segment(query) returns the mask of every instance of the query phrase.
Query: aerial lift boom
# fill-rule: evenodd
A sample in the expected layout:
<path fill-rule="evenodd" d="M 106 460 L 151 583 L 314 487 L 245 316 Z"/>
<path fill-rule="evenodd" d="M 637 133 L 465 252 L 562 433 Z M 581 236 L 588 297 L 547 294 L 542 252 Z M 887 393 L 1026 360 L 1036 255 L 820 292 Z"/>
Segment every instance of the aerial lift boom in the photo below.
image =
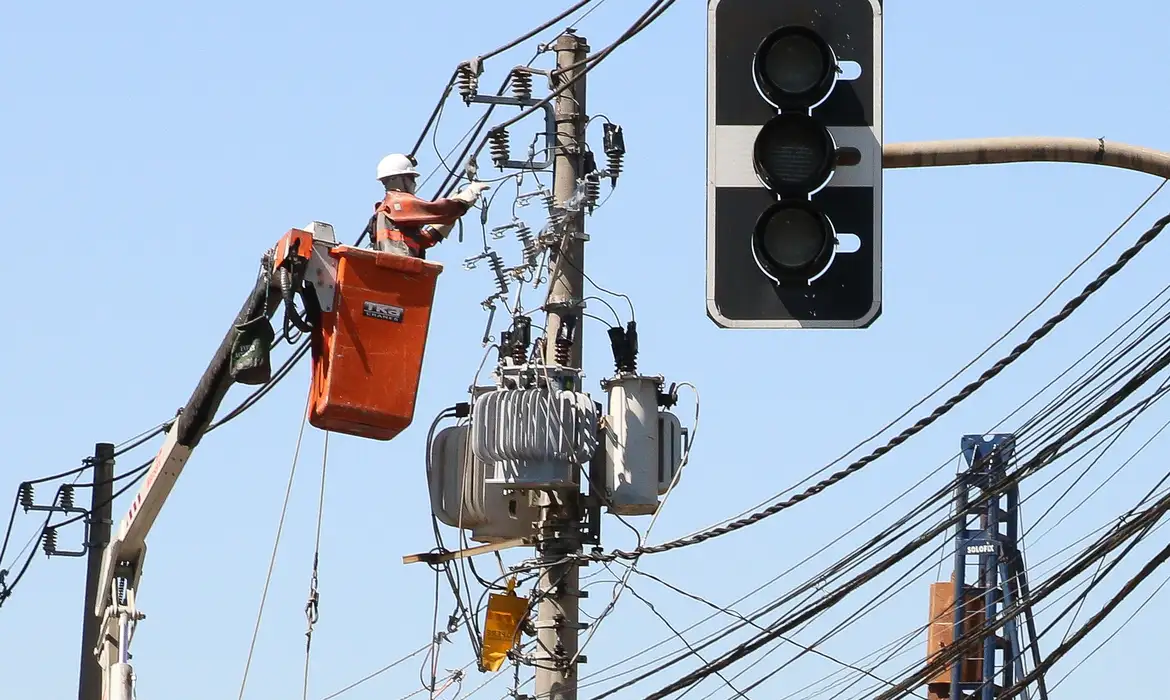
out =
<path fill-rule="evenodd" d="M 284 304 L 286 340 L 292 327 L 309 334 L 313 358 L 310 421 L 318 428 L 378 439 L 388 440 L 411 423 L 435 282 L 441 264 L 338 245 L 331 225 L 315 221 L 304 229 L 292 229 L 264 256 L 255 285 L 184 408 L 170 426 L 143 483 L 103 556 L 95 614 L 101 621 L 101 636 L 95 651 L 102 669 L 102 700 L 133 700 L 133 684 L 129 648 L 137 622 L 145 618 L 136 605 L 149 534 L 191 454 L 211 425 L 218 409 L 232 384 L 267 384 L 271 378 L 268 353 L 275 334 L 267 320 Z M 359 361 L 364 372 L 355 371 L 351 355 L 366 355 L 362 343 L 394 343 L 405 351 L 395 366 Z M 387 383 L 396 385 L 397 405 L 387 405 L 383 388 Z M 294 297 L 299 294 L 306 313 L 296 310 Z M 353 279 L 354 293 L 346 295 L 347 279 Z"/>

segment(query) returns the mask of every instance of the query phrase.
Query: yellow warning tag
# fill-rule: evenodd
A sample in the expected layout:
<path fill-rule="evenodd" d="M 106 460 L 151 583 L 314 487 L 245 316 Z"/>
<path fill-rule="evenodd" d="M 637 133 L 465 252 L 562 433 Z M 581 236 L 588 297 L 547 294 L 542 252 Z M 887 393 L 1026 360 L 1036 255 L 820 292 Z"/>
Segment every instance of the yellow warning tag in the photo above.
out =
<path fill-rule="evenodd" d="M 507 659 L 507 653 L 518 643 L 519 629 L 527 614 L 529 603 L 528 598 L 516 596 L 514 592 L 517 579 L 513 578 L 507 582 L 505 594 L 491 594 L 489 597 L 483 634 L 483 646 L 481 662 L 486 671 L 497 672 Z"/>

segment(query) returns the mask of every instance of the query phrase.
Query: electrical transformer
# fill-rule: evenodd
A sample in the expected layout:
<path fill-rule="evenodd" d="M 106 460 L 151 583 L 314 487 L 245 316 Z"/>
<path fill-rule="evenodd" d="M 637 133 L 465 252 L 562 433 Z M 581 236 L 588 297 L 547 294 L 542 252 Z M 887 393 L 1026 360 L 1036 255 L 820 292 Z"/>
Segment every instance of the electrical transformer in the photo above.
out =
<path fill-rule="evenodd" d="M 490 466 L 486 479 L 487 483 L 504 485 L 514 489 L 551 489 L 577 486 L 577 472 L 591 461 L 597 448 L 599 410 L 587 393 L 561 388 L 579 385 L 579 372 L 558 366 L 524 365 L 502 367 L 498 370 L 499 386 L 476 396 L 471 413 L 470 446 L 475 457 Z"/>
<path fill-rule="evenodd" d="M 642 375 L 632 372 L 620 372 L 615 376 L 602 382 L 602 387 L 608 394 L 608 409 L 604 424 L 606 489 L 608 511 L 618 515 L 628 516 L 654 514 L 658 508 L 660 496 L 665 495 L 681 465 L 687 434 L 676 415 L 660 408 L 671 396 L 662 393 L 663 377 Z"/>
<path fill-rule="evenodd" d="M 467 425 L 450 426 L 436 434 L 430 447 L 427 475 L 432 511 L 439 520 L 448 526 L 469 530 L 472 541 L 487 543 L 530 536 L 539 515 L 538 509 L 531 505 L 527 493 L 508 489 L 504 485 L 486 482 L 485 477 L 491 467 L 476 459 L 468 447 L 469 429 Z"/>

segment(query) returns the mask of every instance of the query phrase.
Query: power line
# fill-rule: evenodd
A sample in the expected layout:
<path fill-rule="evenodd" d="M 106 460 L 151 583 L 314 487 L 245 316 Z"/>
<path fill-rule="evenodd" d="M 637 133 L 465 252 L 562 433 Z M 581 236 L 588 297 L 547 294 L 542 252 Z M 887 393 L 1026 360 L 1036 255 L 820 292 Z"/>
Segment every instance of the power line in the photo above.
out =
<path fill-rule="evenodd" d="M 981 375 L 933 411 L 874 451 L 802 492 L 742 519 L 683 538 L 652 546 L 641 547 L 632 552 L 617 550 L 604 554 L 588 554 L 583 556 L 596 561 L 611 561 L 617 559 L 634 559 L 645 553 L 661 553 L 701 543 L 757 523 L 814 496 L 867 466 L 931 425 L 1013 363 L 1066 319 L 1158 236 L 1170 222 L 1170 214 L 1161 218 L 1111 265 L 1052 317 L 1020 344 Z"/>
<path fill-rule="evenodd" d="M 1040 415 L 1050 414 L 1058 408 L 1062 403 L 1058 403 L 1056 404 L 1050 404 L 1042 411 Z M 890 533 L 889 529 L 887 532 L 875 538 L 871 541 L 871 545 L 882 540 L 886 535 L 887 537 Z M 1033 395 L 1033 397 L 1028 400 L 1025 404 L 1026 405 L 1037 398 L 1040 394 L 1048 388 L 1047 386 L 1045 388 Z M 1085 359 L 1088 355 L 1086 355 L 1076 361 L 1072 366 L 1073 368 Z M 831 568 L 830 571 L 834 569 L 841 570 L 841 566 L 840 565 L 845 562 L 838 562 L 840 563 Z M 1123 355 L 1125 351 L 1126 352 L 1132 351 L 1133 347 L 1132 345 L 1123 350 Z M 1012 411 L 1012 415 L 1018 412 L 1021 408 L 1018 408 Z M 1113 336 L 1117 332 L 1115 331 L 1109 334 L 1108 338 Z M 1065 372 L 1061 372 L 1060 376 L 1067 374 L 1068 370 L 1063 371 Z M 899 522 L 906 523 L 905 517 Z M 951 487 L 949 486 L 942 492 L 948 491 Z M 863 548 L 857 551 L 863 552 L 867 548 Z M 769 610 L 777 606 L 773 605 L 768 608 Z M 1073 392 L 1070 396 L 1075 396 L 1077 392 Z M 1031 419 L 1029 422 L 1035 423 L 1035 419 Z M 1117 401 L 1114 401 L 1112 405 L 1116 405 Z M 1048 385 L 1049 387 L 1052 385 L 1052 381 Z M 1068 398 L 1067 391 L 1066 393 L 1066 399 Z M 932 500 L 928 499 L 927 504 Z M 942 493 L 940 491 L 940 494 L 936 494 L 936 497 Z M 662 670 L 662 667 L 656 670 Z M 1081 383 L 1084 384 L 1083 378 Z M 953 517 L 952 520 L 947 522 L 953 522 Z M 849 560 L 846 558 L 845 563 Z M 1125 327 L 1123 323 L 1121 327 Z M 1066 438 L 1064 442 L 1067 442 L 1067 438 Z M 1098 343 L 1098 347 L 1101 345 Z M 1024 453 L 1021 451 L 1021 455 Z M 795 592 L 799 592 L 799 590 Z M 781 603 L 784 601 L 780 601 Z M 645 677 L 647 676 L 643 676 L 643 678 Z M 1132 367 L 1131 370 L 1132 372 Z"/>
<path fill-rule="evenodd" d="M 690 685 L 716 670 L 723 668 L 840 601 L 851 592 L 888 569 L 909 554 L 947 530 L 956 518 L 952 517 L 901 548 L 893 554 L 833 592 L 805 611 L 770 625 L 768 633 L 759 635 L 752 641 L 741 644 L 713 664 L 704 667 L 665 687 L 650 698 L 659 698 Z M 1068 444 L 1073 436 L 1077 435 L 1118 404 L 1152 376 L 1170 363 L 1170 355 L 1166 355 L 1104 402 L 1101 408 L 1043 448 L 1033 457 L 989 491 L 985 498 L 995 497 L 1007 487 L 1038 471 L 1061 454 L 1060 447 Z"/>

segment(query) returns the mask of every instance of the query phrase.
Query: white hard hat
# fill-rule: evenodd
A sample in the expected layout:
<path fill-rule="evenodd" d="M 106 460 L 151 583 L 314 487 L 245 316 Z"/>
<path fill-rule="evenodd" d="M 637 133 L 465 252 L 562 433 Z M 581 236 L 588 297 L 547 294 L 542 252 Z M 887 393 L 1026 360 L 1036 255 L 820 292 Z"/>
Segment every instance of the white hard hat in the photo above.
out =
<path fill-rule="evenodd" d="M 415 168 L 413 162 L 408 156 L 401 154 L 390 154 L 381 159 L 377 166 L 377 179 L 381 180 L 388 177 L 406 175 L 416 176 L 419 174 Z"/>

